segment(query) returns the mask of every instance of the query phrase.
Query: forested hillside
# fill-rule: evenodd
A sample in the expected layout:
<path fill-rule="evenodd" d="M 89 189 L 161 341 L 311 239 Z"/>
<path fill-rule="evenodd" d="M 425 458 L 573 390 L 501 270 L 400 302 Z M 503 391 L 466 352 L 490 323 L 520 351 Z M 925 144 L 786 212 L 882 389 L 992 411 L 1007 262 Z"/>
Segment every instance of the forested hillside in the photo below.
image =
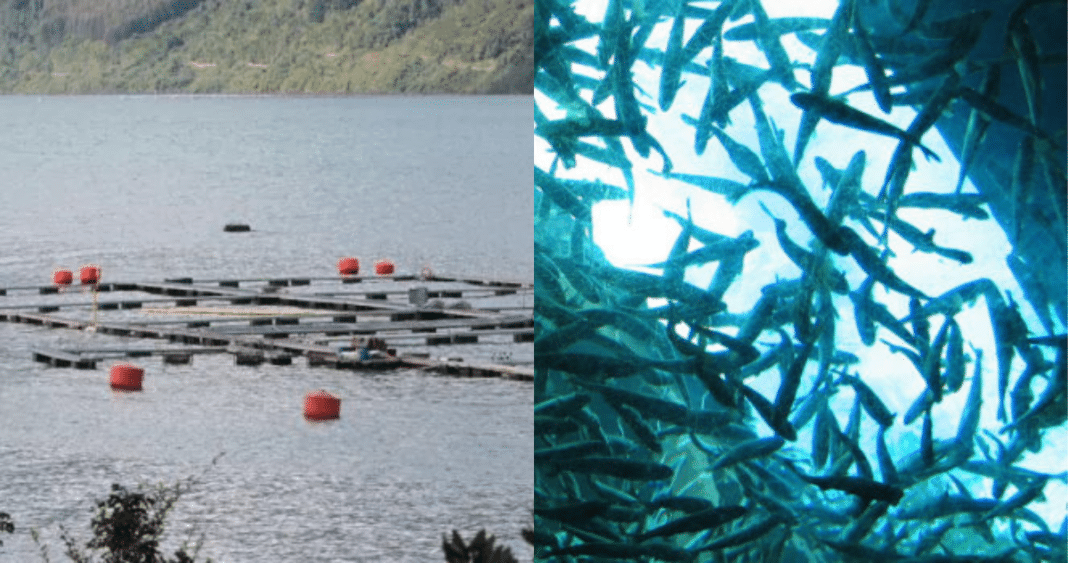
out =
<path fill-rule="evenodd" d="M 531 93 L 533 88 L 533 0 L 7 0 L 0 9 L 0 93 L 99 93 L 122 92 L 261 93 Z"/>

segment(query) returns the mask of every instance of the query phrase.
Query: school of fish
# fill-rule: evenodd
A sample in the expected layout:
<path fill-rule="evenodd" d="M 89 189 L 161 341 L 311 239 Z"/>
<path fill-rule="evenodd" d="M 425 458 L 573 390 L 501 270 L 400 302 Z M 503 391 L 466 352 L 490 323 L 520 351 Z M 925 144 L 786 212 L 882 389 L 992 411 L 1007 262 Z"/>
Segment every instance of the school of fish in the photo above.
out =
<path fill-rule="evenodd" d="M 1068 515 L 1054 526 L 1034 510 L 1051 483 L 1068 481 L 1066 465 L 1035 470 L 1020 465 L 1068 427 L 1068 343 L 1063 312 L 1048 310 L 1030 325 L 1013 296 L 985 277 L 936 294 L 891 268 L 888 256 L 929 252 L 947 260 L 947 267 L 972 263 L 972 253 L 936 243 L 936 231 L 919 228 L 898 216 L 906 208 L 933 210 L 976 222 L 990 219 L 983 197 L 963 190 L 971 155 L 991 121 L 1012 127 L 1025 136 L 1018 190 L 1042 179 L 1065 186 L 1065 173 L 1048 154 L 1064 153 L 1063 132 L 1042 130 L 1035 117 L 1044 72 L 1064 72 L 1064 60 L 1037 49 L 1027 30 L 1040 10 L 1057 1 L 1019 0 L 1008 21 L 996 21 L 988 11 L 966 9 L 948 19 L 931 18 L 929 1 L 843 0 L 830 18 L 771 18 L 760 0 L 610 0 L 597 24 L 565 0 L 536 0 L 536 88 L 548 111 L 535 108 L 535 136 L 551 156 L 551 166 L 535 166 L 535 489 L 533 543 L 536 561 L 797 562 L 1063 562 L 1068 560 Z M 761 205 L 775 227 L 774 239 L 761 242 L 751 231 L 732 237 L 701 226 L 691 210 L 663 212 L 681 229 L 664 260 L 641 271 L 613 267 L 593 241 L 593 205 L 607 200 L 634 201 L 635 171 L 649 161 L 657 176 L 737 203 L 759 191 L 790 205 L 810 240 L 791 239 L 787 220 Z M 701 107 L 685 108 L 677 130 L 693 135 L 696 156 L 717 142 L 745 182 L 677 169 L 668 152 L 647 128 L 649 118 L 671 110 L 691 75 L 709 82 Z M 966 112 L 970 118 L 957 185 L 911 187 L 915 150 L 932 162 L 943 158 L 922 141 L 947 111 Z M 861 179 L 870 155 L 855 146 L 842 169 L 807 146 L 816 128 L 847 127 L 897 142 L 881 185 L 867 187 Z M 904 359 L 919 385 L 910 409 L 894 413 L 865 377 L 865 364 L 841 339 L 850 330 L 865 348 L 881 347 Z M 762 245 L 773 245 L 801 274 L 766 284 L 747 310 L 730 310 L 724 298 L 746 284 L 746 256 Z M 784 89 L 800 117 L 793 147 L 767 114 L 760 93 L 768 88 Z M 1017 72 L 1030 108 L 1026 116 L 998 101 L 998 73 Z M 1006 48 L 1000 60 L 978 60 L 969 54 L 987 25 L 1002 28 Z M 903 129 L 850 103 L 869 95 L 884 114 L 902 104 L 916 109 L 915 119 Z M 833 72 L 842 65 L 862 66 L 868 83 L 844 94 L 831 91 Z M 729 42 L 747 42 L 763 53 L 767 67 L 746 65 L 726 54 Z M 621 180 L 569 178 L 566 172 L 587 161 L 612 168 Z M 633 80 L 636 61 L 659 68 L 659 91 L 647 93 Z M 814 64 L 796 64 L 782 44 L 792 34 L 815 53 Z M 984 386 L 997 387 L 996 427 L 981 424 Z M 740 142 L 732 119 L 754 120 L 757 147 Z M 686 282 L 687 273 L 712 264 L 716 268 L 707 288 Z M 864 17 L 876 8 L 889 12 L 896 29 L 874 28 Z M 807 160 L 819 170 L 824 186 L 805 185 L 797 170 Z M 887 443 L 894 426 L 913 429 L 915 445 Z M 957 315 L 976 308 L 985 309 L 986 328 L 964 323 Z M 953 420 L 932 413 L 951 398 L 964 405 Z M 646 46 L 655 27 L 668 27 L 665 49 Z M 972 339 L 982 329 L 994 334 L 994 350 L 977 348 Z M 891 295 L 907 304 L 908 314 L 895 313 L 877 295 Z M 844 397 L 853 402 L 845 417 L 830 406 Z M 843 326 L 838 315 L 848 307 L 855 326 Z"/>

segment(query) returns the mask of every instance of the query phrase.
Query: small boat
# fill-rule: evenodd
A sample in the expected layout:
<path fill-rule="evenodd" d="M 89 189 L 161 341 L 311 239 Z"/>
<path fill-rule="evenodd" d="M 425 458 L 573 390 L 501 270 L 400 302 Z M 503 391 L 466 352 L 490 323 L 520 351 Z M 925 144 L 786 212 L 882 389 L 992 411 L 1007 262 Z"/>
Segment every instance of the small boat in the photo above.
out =
<path fill-rule="evenodd" d="M 393 369 L 401 366 L 403 362 L 399 358 L 376 351 L 361 354 L 361 351 L 348 351 L 338 353 L 337 367 L 342 368 L 376 370 L 380 370 Z"/>
<path fill-rule="evenodd" d="M 373 358 L 365 360 L 339 358 L 337 365 L 338 368 L 371 370 L 385 370 L 394 369 L 402 366 L 403 362 L 398 358 L 394 357 L 385 357 L 383 358 Z"/>
<path fill-rule="evenodd" d="M 238 223 L 231 223 L 224 226 L 224 232 L 248 232 L 252 230 L 248 224 Z"/>

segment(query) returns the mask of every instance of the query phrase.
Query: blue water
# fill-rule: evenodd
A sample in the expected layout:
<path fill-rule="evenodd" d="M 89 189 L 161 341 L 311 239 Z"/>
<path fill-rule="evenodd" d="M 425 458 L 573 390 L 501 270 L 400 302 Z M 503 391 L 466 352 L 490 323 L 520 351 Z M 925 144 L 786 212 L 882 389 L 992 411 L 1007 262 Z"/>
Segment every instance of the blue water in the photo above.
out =
<path fill-rule="evenodd" d="M 531 100 L 524 97 L 475 98 L 11 97 L 0 99 L 0 177 L 5 178 L 0 223 L 0 286 L 47 284 L 53 268 L 100 264 L 105 282 L 180 277 L 331 276 L 340 256 L 393 259 L 400 272 L 430 267 L 437 272 L 532 280 L 532 204 L 529 188 Z M 224 561 L 441 561 L 441 534 L 458 528 L 466 537 L 485 527 L 524 559 L 530 556 L 518 533 L 529 524 L 532 501 L 532 389 L 529 383 L 485 379 L 461 380 L 408 370 L 375 374 L 308 368 L 300 358 L 291 366 L 235 367 L 231 355 L 197 356 L 189 366 L 164 366 L 157 358 L 142 358 L 146 376 L 144 393 L 115 393 L 106 387 L 106 366 L 90 371 L 49 368 L 31 361 L 30 348 L 118 345 L 118 338 L 0 323 L 0 510 L 11 513 L 17 533 L 3 537 L 2 560 L 38 560 L 29 530 L 38 528 L 55 561 L 60 558 L 59 525 L 86 539 L 94 500 L 104 497 L 111 484 L 166 483 L 196 475 L 198 483 L 177 504 L 166 548 L 203 535 L 202 556 Z M 307 423 L 299 410 L 304 392 L 325 387 L 342 397 L 342 418 L 330 423 Z M 251 224 L 252 233 L 227 234 L 221 228 L 231 221 Z"/>
<path fill-rule="evenodd" d="M 536 398 L 547 418 L 536 440 L 537 525 L 548 531 L 538 556 L 568 560 L 593 552 L 682 561 L 807 561 L 956 560 L 1010 553 L 1012 561 L 1064 561 L 1068 454 L 1065 417 L 1064 150 L 1033 159 L 1030 148 L 1045 142 L 1004 123 L 993 122 L 970 167 L 959 162 L 975 101 L 941 97 L 961 82 L 1034 121 L 1046 139 L 1062 129 L 1066 95 L 1061 67 L 1026 68 L 1027 55 L 1002 47 L 1014 41 L 1043 53 L 1063 42 L 1064 6 L 1023 2 L 724 2 L 703 13 L 659 13 L 659 20 L 624 2 L 585 1 L 558 3 L 539 31 L 546 40 L 536 102 L 544 119 L 535 136 L 535 167 L 560 182 L 537 180 L 536 252 L 540 371 Z M 865 42 L 863 26 L 885 46 L 873 47 L 900 97 L 884 112 L 873 71 L 845 54 Z M 693 503 L 664 502 L 674 496 L 696 497 L 739 517 L 727 523 L 698 512 Z M 842 55 L 823 67 L 837 34 L 813 18 L 845 18 Z M 822 83 L 839 106 L 806 132 Z M 616 510 L 580 522 L 563 509 L 581 503 L 606 503 Z M 891 124 L 922 142 L 927 158 L 908 144 L 854 111 Z M 678 413 L 719 409 L 720 424 L 699 425 Z M 928 207 L 918 202 L 965 198 L 982 209 Z M 950 49 L 960 56 L 957 66 L 924 66 Z M 555 400 L 574 395 L 589 401 L 566 411 Z M 904 85 L 903 76 L 922 67 L 926 80 Z M 974 18 L 969 36 L 947 23 Z M 801 23 L 818 28 L 811 34 L 785 29 Z M 925 27 L 953 34 L 934 40 Z M 890 488 L 848 489 L 857 482 Z M 1010 485 L 1001 470 L 1019 471 Z M 820 480 L 845 475 L 862 481 Z"/>

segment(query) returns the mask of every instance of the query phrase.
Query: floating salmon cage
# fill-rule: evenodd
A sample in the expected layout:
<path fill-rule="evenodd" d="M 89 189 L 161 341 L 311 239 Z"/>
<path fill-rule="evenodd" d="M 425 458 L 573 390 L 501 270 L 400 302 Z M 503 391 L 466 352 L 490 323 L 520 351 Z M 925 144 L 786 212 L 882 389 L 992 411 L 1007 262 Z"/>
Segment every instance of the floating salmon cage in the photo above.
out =
<path fill-rule="evenodd" d="M 128 339 L 155 338 L 171 342 L 166 346 L 88 344 L 84 349 L 34 347 L 31 352 L 35 361 L 54 367 L 89 369 L 117 362 L 114 358 L 156 356 L 163 365 L 188 364 L 196 354 L 230 354 L 240 366 L 293 366 L 303 356 L 308 366 L 360 371 L 415 369 L 461 376 L 485 376 L 531 381 L 534 376 L 533 366 L 488 359 L 488 351 L 510 350 L 522 343 L 522 364 L 533 363 L 533 283 L 481 277 L 436 275 L 427 281 L 414 274 L 341 276 L 327 269 L 318 276 L 218 278 L 198 279 L 188 276 L 170 276 L 161 281 L 124 281 L 90 285 L 92 297 L 67 296 L 63 299 L 38 298 L 32 294 L 49 295 L 64 292 L 62 284 L 0 287 L 0 322 L 20 323 Z M 411 354 L 412 347 L 465 346 L 479 344 L 461 366 Z M 136 379 L 125 368 L 116 368 L 113 381 L 116 388 L 139 389 Z M 357 288 L 346 287 L 352 280 L 361 282 Z"/>

